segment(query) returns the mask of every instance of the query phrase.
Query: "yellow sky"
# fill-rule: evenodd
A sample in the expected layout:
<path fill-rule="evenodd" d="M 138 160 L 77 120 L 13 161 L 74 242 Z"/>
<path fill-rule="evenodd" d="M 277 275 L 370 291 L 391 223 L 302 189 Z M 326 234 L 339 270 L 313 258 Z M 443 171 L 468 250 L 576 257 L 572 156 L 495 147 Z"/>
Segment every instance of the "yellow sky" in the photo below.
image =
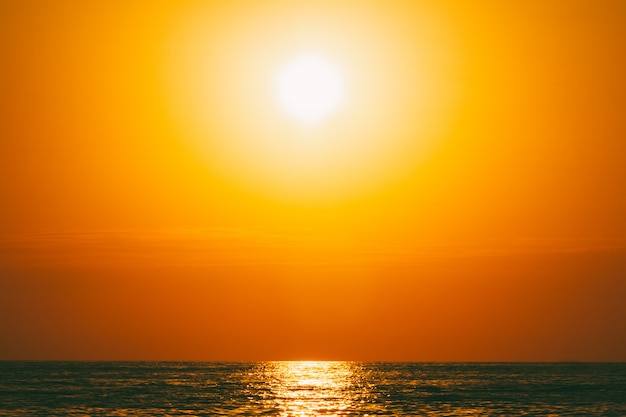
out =
<path fill-rule="evenodd" d="M 415 2 L 411 1 L 127 2 L 22 2 L 9 0 L 0 6 L 0 302 L 1 358 L 519 360 L 626 360 L 626 341 L 618 328 L 626 316 L 621 300 L 626 293 L 626 122 L 626 57 L 626 6 L 620 1 Z M 345 79 L 346 104 L 317 126 L 302 126 L 278 106 L 272 81 L 279 69 L 303 51 L 314 51 L 337 65 Z"/>

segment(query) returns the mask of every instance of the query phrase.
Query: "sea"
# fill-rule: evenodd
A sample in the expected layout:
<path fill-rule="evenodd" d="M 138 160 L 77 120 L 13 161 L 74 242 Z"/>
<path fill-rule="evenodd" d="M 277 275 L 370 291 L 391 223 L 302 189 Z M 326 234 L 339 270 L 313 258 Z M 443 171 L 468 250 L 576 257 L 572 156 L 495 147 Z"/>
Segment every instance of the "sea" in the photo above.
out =
<path fill-rule="evenodd" d="M 394 363 L 348 362 L 73 362 L 0 361 L 0 416 L 338 416 L 626 416 L 626 363 Z"/>

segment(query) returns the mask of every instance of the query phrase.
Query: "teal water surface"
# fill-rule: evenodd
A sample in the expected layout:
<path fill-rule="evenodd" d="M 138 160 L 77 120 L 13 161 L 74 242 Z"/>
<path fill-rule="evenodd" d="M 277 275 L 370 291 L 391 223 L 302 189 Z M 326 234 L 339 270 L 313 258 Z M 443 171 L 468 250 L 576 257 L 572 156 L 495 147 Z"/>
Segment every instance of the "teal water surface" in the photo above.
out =
<path fill-rule="evenodd" d="M 37 362 L 0 361 L 0 416 L 340 416 L 386 415 L 391 416 L 626 416 L 626 364 L 621 363 L 392 363 L 342 362 L 266 362 L 244 363 L 187 362 Z"/>

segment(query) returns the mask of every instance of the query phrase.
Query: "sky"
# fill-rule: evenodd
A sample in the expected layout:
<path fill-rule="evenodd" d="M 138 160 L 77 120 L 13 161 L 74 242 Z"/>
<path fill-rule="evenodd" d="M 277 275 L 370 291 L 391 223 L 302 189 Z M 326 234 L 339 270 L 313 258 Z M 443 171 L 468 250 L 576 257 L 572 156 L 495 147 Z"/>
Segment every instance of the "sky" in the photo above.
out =
<path fill-rule="evenodd" d="M 626 100 L 626 3 L 619 1 L 302 1 L 56 2 L 5 0 L 0 6 L 0 359 L 129 360 L 590 361 L 626 361 Z M 276 77 L 302 54 L 316 54 L 340 73 L 345 101 L 317 124 L 303 124 L 282 107 L 275 90 Z"/>

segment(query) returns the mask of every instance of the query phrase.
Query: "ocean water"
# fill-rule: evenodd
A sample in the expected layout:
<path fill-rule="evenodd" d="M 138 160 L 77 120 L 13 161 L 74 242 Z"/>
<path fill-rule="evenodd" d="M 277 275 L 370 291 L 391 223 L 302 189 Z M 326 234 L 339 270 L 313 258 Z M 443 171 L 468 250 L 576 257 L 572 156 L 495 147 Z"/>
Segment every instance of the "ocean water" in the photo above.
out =
<path fill-rule="evenodd" d="M 378 363 L 356 362 L 267 362 L 245 363 L 183 362 L 16 362 L 0 362 L 0 416 L 322 416 L 626 416 L 626 364 L 554 363 L 521 364 L 513 363 Z"/>

